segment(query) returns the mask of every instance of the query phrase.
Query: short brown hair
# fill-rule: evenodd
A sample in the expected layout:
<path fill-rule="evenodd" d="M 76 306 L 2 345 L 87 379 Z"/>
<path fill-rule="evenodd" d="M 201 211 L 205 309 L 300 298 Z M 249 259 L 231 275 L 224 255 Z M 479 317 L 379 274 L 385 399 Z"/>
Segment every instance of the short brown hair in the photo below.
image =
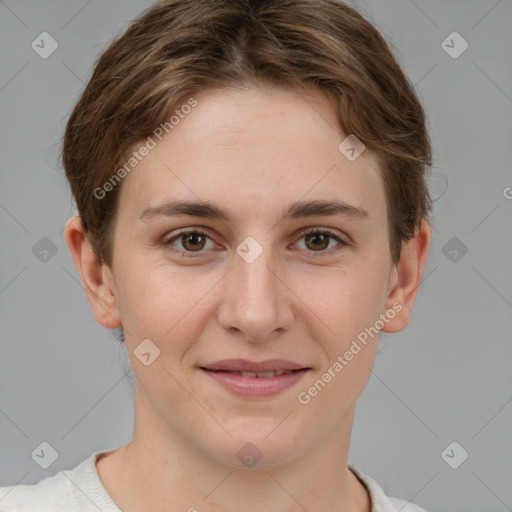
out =
<path fill-rule="evenodd" d="M 321 90 L 332 99 L 339 125 L 346 134 L 355 134 L 379 159 L 387 200 L 390 249 L 394 264 L 399 260 L 402 242 L 413 237 L 423 218 L 427 218 L 431 209 L 431 200 L 425 180 L 425 168 L 431 165 L 431 148 L 423 109 L 408 79 L 379 32 L 356 10 L 337 0 L 164 0 L 155 4 L 134 20 L 123 34 L 110 44 L 97 61 L 91 78 L 68 120 L 64 136 L 62 159 L 84 230 L 96 253 L 108 266 L 112 267 L 112 241 L 120 186 L 109 187 L 109 192 L 99 199 L 95 192 L 105 184 L 123 164 L 134 145 L 152 134 L 157 127 L 168 120 L 174 109 L 193 95 L 208 89 L 266 84 L 297 88 L 311 86 Z"/>

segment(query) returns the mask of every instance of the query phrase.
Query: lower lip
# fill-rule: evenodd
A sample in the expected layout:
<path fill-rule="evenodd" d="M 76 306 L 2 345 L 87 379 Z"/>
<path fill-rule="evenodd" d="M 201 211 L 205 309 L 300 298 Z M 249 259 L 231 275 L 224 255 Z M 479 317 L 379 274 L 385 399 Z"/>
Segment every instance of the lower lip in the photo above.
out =
<path fill-rule="evenodd" d="M 267 397 L 275 395 L 291 387 L 301 380 L 309 370 L 305 369 L 294 371 L 290 373 L 272 377 L 244 377 L 239 374 L 201 369 L 207 375 L 229 391 L 240 396 L 249 397 Z"/>

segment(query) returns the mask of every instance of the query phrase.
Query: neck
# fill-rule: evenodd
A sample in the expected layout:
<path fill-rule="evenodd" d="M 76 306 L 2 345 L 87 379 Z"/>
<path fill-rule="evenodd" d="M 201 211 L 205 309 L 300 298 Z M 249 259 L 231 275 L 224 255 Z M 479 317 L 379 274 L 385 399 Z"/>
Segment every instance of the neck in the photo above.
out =
<path fill-rule="evenodd" d="M 134 510 L 208 512 L 228 510 L 283 512 L 338 510 L 349 512 L 370 512 L 370 500 L 365 487 L 347 467 L 348 449 L 354 410 L 342 428 L 336 430 L 313 449 L 284 463 L 261 468 L 256 465 L 250 468 L 234 467 L 221 462 L 191 443 L 184 434 L 169 431 L 169 426 L 160 421 L 150 407 L 136 397 L 136 412 L 133 439 L 99 461 L 97 467 L 100 478 L 115 503 L 124 511 Z"/>

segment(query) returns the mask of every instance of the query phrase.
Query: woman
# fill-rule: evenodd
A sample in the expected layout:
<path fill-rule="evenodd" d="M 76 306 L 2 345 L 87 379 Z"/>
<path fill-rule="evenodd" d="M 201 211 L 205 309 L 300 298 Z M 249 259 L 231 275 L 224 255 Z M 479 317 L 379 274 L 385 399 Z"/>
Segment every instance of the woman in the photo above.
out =
<path fill-rule="evenodd" d="M 405 328 L 417 294 L 430 242 L 429 215 L 431 204 L 423 173 L 431 163 L 431 150 L 422 108 L 409 82 L 378 31 L 355 10 L 336 0 L 203 1 L 167 0 L 156 3 L 104 51 L 66 126 L 62 159 L 79 214 L 66 225 L 65 237 L 97 321 L 109 329 L 122 328 L 136 382 L 134 439 L 116 449 L 94 453 L 74 469 L 62 471 L 35 484 L 14 486 L 0 503 L 0 510 L 205 511 L 227 510 L 384 512 L 424 510 L 406 501 L 386 496 L 377 482 L 347 461 L 356 401 L 368 379 L 376 355 L 379 331 L 396 332 Z"/>

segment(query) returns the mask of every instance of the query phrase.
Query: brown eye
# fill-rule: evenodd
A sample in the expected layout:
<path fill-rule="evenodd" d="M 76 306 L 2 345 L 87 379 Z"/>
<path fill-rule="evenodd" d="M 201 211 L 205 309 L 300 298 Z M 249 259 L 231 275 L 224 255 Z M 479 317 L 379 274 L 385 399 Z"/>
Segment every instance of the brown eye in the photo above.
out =
<path fill-rule="evenodd" d="M 200 256 L 204 253 L 206 249 L 211 248 L 215 245 L 209 236 L 204 232 L 195 229 L 183 231 L 174 236 L 163 241 L 163 245 L 179 252 L 186 256 Z M 210 240 L 211 245 L 210 247 L 206 247 L 208 240 Z M 177 243 L 181 244 L 176 247 Z"/>
<path fill-rule="evenodd" d="M 305 236 L 306 244 L 307 247 L 313 250 L 321 250 L 326 249 L 329 245 L 329 243 L 331 236 L 327 234 L 323 233 L 315 233 L 313 234 L 309 234 Z"/>
<path fill-rule="evenodd" d="M 195 251 L 203 249 L 205 244 L 205 237 L 201 234 L 197 232 L 193 232 L 187 234 L 181 235 L 181 238 L 183 246 L 186 250 Z"/>
<path fill-rule="evenodd" d="M 309 252 L 313 252 L 330 254 L 335 253 L 340 250 L 349 245 L 348 243 L 335 233 L 328 230 L 316 228 L 312 228 L 304 232 L 303 232 L 301 240 L 304 239 L 305 250 Z M 332 241 L 339 242 L 335 246 L 329 249 L 329 247 Z"/>

